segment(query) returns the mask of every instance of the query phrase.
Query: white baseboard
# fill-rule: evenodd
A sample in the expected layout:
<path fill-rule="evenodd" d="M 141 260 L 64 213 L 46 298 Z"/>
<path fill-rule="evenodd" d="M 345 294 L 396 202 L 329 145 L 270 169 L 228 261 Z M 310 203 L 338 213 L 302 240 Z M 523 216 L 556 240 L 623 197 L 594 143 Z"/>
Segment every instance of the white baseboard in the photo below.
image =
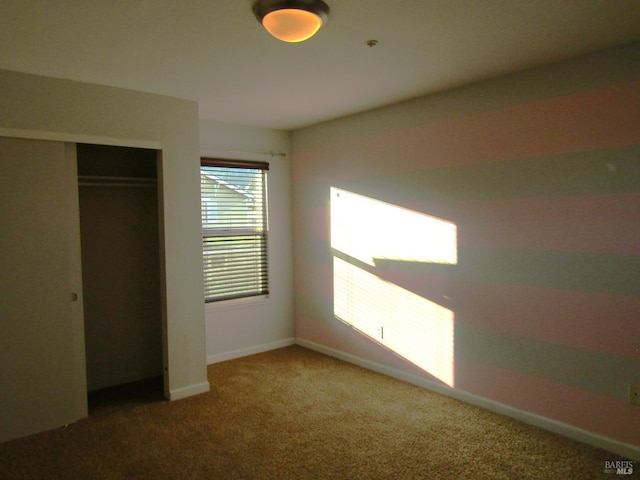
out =
<path fill-rule="evenodd" d="M 211 364 L 255 354 L 264 352 L 293 345 L 296 343 L 296 339 L 292 337 L 285 339 L 235 350 L 207 356 L 207 364 Z"/>
<path fill-rule="evenodd" d="M 169 390 L 169 400 L 171 401 L 178 400 L 199 394 L 208 392 L 210 389 L 210 385 L 208 381 L 176 389 Z"/>
<path fill-rule="evenodd" d="M 622 442 L 551 419 L 525 411 L 482 397 L 464 391 L 451 388 L 430 380 L 400 371 L 372 361 L 368 360 L 310 341 L 298 338 L 295 342 L 301 346 L 365 368 L 456 399 L 464 402 L 523 422 L 595 447 L 603 449 L 630 459 L 640 461 L 640 447 Z"/>

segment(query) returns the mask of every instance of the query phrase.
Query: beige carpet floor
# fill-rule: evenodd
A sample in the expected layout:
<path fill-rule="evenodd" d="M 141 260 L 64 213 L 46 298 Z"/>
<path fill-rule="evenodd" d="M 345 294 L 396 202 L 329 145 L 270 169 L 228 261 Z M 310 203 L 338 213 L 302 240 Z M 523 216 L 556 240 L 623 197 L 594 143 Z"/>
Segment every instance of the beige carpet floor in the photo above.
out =
<path fill-rule="evenodd" d="M 587 479 L 617 478 L 615 474 L 604 474 L 605 460 L 621 460 L 615 455 L 360 368 L 297 346 L 294 346 L 208 366 L 208 373 L 212 388 L 209 393 L 173 402 L 163 401 L 158 378 L 91 394 L 89 418 L 67 427 L 0 444 L 0 478 L 5 480 L 22 479 L 339 479 Z"/>

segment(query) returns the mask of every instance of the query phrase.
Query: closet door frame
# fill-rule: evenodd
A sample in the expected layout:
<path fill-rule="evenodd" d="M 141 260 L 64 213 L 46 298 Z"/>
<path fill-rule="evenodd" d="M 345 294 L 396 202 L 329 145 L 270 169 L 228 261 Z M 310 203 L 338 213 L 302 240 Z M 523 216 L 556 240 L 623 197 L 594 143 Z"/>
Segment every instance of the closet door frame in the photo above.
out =
<path fill-rule="evenodd" d="M 84 309 L 87 380 L 89 392 L 161 375 L 164 369 L 160 261 L 159 200 L 157 176 L 158 150 L 86 144 L 77 146 L 81 243 L 84 296 Z"/>

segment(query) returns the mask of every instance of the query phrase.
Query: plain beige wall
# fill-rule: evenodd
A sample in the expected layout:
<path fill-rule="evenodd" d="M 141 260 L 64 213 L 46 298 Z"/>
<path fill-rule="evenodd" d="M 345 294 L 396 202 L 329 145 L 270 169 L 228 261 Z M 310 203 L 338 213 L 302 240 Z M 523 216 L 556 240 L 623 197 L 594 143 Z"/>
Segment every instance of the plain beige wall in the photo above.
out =
<path fill-rule="evenodd" d="M 265 161 L 271 165 L 268 174 L 268 199 L 269 233 L 268 250 L 270 294 L 268 299 L 254 299 L 250 301 L 233 301 L 208 304 L 205 308 L 208 362 L 212 363 L 287 345 L 294 343 L 292 249 L 291 200 L 291 164 L 289 156 L 290 133 L 281 130 L 226 124 L 218 122 L 200 120 L 200 143 L 202 156 Z"/>

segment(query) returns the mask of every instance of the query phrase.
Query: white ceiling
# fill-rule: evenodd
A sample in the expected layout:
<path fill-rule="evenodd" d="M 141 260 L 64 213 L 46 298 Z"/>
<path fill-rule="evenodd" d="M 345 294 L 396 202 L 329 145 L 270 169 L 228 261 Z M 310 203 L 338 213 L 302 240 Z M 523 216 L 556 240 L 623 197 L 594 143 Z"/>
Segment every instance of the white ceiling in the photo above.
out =
<path fill-rule="evenodd" d="M 285 44 L 270 37 L 251 13 L 254 0 L 1 0 L 0 5 L 0 68 L 156 93 L 198 101 L 201 118 L 232 123 L 289 130 L 464 84 L 640 40 L 640 0 L 325 0 L 331 8 L 329 21 L 314 38 L 300 44 Z M 380 42 L 371 48 L 364 43 L 371 38 Z"/>

